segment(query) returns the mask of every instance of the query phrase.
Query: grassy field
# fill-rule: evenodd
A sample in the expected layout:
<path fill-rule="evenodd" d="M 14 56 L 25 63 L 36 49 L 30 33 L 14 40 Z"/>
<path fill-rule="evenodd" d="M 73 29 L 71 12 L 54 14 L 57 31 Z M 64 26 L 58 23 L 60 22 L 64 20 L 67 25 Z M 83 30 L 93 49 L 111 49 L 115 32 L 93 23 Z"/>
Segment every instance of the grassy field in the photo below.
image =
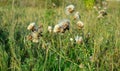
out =
<path fill-rule="evenodd" d="M 72 2 L 67 1 L 65 2 L 61 2 L 61 6 L 54 8 L 52 8 L 52 4 L 48 4 L 49 2 L 50 1 L 46 1 L 44 6 L 36 6 L 38 7 L 30 6 L 15 6 L 14 2 L 8 5 L 1 5 L 0 8 L 0 71 L 120 71 L 120 19 L 120 2 L 116 2 L 112 1 L 108 2 L 108 7 L 107 11 L 108 15 L 101 19 L 97 19 L 98 13 L 93 9 L 86 9 L 83 0 L 79 0 L 79 1 L 75 0 L 71 0 Z M 37 25 L 42 24 L 44 29 L 43 34 L 43 36 L 39 38 L 39 43 L 34 43 L 26 39 L 26 36 L 31 32 L 27 30 L 28 25 L 32 22 L 35 22 Z M 48 33 L 48 29 L 47 31 L 48 26 L 54 26 L 59 23 L 57 22 L 62 19 L 67 19 L 65 18 L 70 19 L 70 30 L 62 34 L 61 33 L 55 34 L 57 33 Z M 81 31 L 76 28 L 76 21 L 73 20 L 73 16 L 72 15 L 68 16 L 65 14 L 65 7 L 69 4 L 74 4 L 75 6 L 75 11 L 79 11 L 81 16 L 80 20 L 84 23 L 84 27 Z M 83 37 L 83 42 L 82 44 L 78 44 L 73 41 L 70 41 L 70 37 L 74 39 L 77 35 Z"/>

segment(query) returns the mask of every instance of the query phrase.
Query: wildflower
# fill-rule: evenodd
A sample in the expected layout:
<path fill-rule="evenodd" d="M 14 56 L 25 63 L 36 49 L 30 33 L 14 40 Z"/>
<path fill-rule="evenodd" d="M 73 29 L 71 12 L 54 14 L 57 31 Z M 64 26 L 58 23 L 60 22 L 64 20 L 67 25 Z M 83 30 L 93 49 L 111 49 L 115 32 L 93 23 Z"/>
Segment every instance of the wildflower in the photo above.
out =
<path fill-rule="evenodd" d="M 77 11 L 74 15 L 74 20 L 79 19 L 80 19 L 79 11 L 78 13 Z"/>
<path fill-rule="evenodd" d="M 102 18 L 107 15 L 107 12 L 105 10 L 101 10 L 98 12 L 99 14 L 97 18 Z"/>
<path fill-rule="evenodd" d="M 107 12 L 104 10 L 99 10 L 101 11 L 97 12 L 103 16 L 107 15 Z"/>
<path fill-rule="evenodd" d="M 82 29 L 84 27 L 84 23 L 83 22 L 79 20 L 76 24 L 77 24 L 78 29 Z"/>
<path fill-rule="evenodd" d="M 73 41 L 73 38 L 70 38 L 70 41 Z"/>
<path fill-rule="evenodd" d="M 37 29 L 37 31 L 40 35 L 43 31 L 43 25 L 40 24 Z"/>
<path fill-rule="evenodd" d="M 83 43 L 83 38 L 80 36 L 81 37 L 77 36 L 75 38 L 76 43 L 80 44 Z"/>
<path fill-rule="evenodd" d="M 63 33 L 67 30 L 69 30 L 70 26 L 70 21 L 65 19 L 66 20 L 62 20 L 56 25 L 55 26 L 53 30 L 53 32 L 58 33 L 60 32 Z"/>
<path fill-rule="evenodd" d="M 74 12 L 75 6 L 71 4 L 72 5 L 69 5 L 67 6 L 65 11 L 67 15 L 68 15 Z"/>
<path fill-rule="evenodd" d="M 31 33 L 32 39 L 33 42 L 38 43 L 39 38 L 40 36 L 38 32 L 36 31 L 35 31 Z"/>
<path fill-rule="evenodd" d="M 31 34 L 33 38 L 34 40 L 34 38 L 37 39 L 39 38 L 39 33 L 35 31 L 36 32 L 32 32 Z"/>
<path fill-rule="evenodd" d="M 61 31 L 61 27 L 58 23 L 57 25 L 55 25 L 53 32 L 56 33 L 60 32 Z"/>
<path fill-rule="evenodd" d="M 50 32 L 51 34 L 52 30 L 52 26 L 48 26 L 48 32 Z"/>
<path fill-rule="evenodd" d="M 63 31 L 68 30 L 69 30 L 70 26 L 70 21 L 66 19 L 65 19 L 61 21 L 60 23 L 61 27 L 65 30 Z"/>
<path fill-rule="evenodd" d="M 97 17 L 98 19 L 103 18 L 105 18 L 103 17 L 107 15 L 107 12 L 105 10 L 101 10 L 98 12 L 99 14 Z"/>
<path fill-rule="evenodd" d="M 35 23 L 33 22 L 32 24 L 31 22 L 27 28 L 29 30 L 34 31 L 35 29 Z"/>

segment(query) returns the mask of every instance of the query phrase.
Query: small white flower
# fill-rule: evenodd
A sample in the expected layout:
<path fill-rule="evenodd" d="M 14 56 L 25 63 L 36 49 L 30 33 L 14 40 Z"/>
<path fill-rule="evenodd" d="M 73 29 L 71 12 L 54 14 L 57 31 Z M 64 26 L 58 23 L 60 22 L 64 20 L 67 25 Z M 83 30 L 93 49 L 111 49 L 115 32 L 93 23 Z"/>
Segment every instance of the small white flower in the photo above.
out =
<path fill-rule="evenodd" d="M 75 6 L 71 4 L 72 5 L 69 5 L 67 6 L 65 11 L 67 15 L 68 15 L 74 12 Z"/>
<path fill-rule="evenodd" d="M 48 26 L 48 32 L 50 32 L 51 34 L 52 30 L 52 26 Z"/>
<path fill-rule="evenodd" d="M 77 24 L 78 29 L 82 29 L 84 27 L 84 23 L 83 22 L 79 20 L 76 24 Z"/>
<path fill-rule="evenodd" d="M 73 38 L 70 38 L 70 41 L 73 41 Z"/>
<path fill-rule="evenodd" d="M 76 12 L 74 15 L 74 20 L 76 20 L 80 19 L 80 15 L 79 12 Z"/>
<path fill-rule="evenodd" d="M 76 36 L 75 39 L 76 43 L 81 44 L 83 42 L 83 38 L 80 36 Z"/>
<path fill-rule="evenodd" d="M 33 22 L 29 24 L 27 28 L 29 30 L 33 30 L 31 31 L 35 30 L 35 22 Z"/>

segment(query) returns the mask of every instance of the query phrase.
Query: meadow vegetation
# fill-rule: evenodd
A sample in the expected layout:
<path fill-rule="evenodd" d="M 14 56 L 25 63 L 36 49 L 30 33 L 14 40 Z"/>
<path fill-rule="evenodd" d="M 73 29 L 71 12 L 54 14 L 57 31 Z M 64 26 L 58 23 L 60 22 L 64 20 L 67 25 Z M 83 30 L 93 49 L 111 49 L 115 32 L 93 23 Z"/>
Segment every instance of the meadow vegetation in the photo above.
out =
<path fill-rule="evenodd" d="M 90 3 L 91 4 L 86 6 L 87 1 L 86 3 L 84 0 L 28 0 L 0 0 L 0 71 L 120 71 L 120 19 L 120 5 L 119 7 L 120 2 L 110 1 L 109 0 L 107 10 L 107 14 L 108 15 L 103 18 L 99 19 L 97 18 L 98 14 L 98 12 L 92 8 L 94 3 Z M 28 25 L 32 22 L 34 22 L 38 25 L 41 24 L 43 25 L 43 29 L 42 38 L 41 36 L 38 43 L 34 43 L 30 41 L 26 38 L 29 33 L 31 32 L 27 30 Z M 68 30 L 64 33 L 49 33 L 47 29 L 48 29 L 48 25 L 49 26 L 55 27 L 54 26 L 59 23 L 57 22 L 62 19 L 69 19 L 70 21 L 70 29 Z M 76 28 L 76 21 L 73 20 L 73 15 L 69 15 L 69 16 L 65 14 L 65 7 L 70 4 L 73 4 L 75 7 L 75 11 L 79 12 L 81 17 L 80 19 L 84 24 L 84 28 L 80 30 Z M 74 40 L 76 36 L 82 36 L 83 38 L 83 43 L 81 44 L 76 44 Z M 52 6 L 54 2 L 56 6 Z M 72 37 L 73 41 L 70 41 Z"/>

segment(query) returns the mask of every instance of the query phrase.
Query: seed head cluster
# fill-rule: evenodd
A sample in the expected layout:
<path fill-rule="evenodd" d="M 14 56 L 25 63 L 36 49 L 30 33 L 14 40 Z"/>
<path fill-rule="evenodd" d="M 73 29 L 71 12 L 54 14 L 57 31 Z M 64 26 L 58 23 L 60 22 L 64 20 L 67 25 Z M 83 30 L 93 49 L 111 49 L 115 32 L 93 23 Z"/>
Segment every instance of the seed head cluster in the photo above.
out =
<path fill-rule="evenodd" d="M 30 23 L 27 28 L 30 32 L 30 33 L 27 37 L 27 39 L 32 41 L 33 42 L 38 43 L 39 41 L 39 39 L 42 34 L 43 30 L 43 26 L 42 25 L 36 26 L 34 22 L 32 23 Z"/>

